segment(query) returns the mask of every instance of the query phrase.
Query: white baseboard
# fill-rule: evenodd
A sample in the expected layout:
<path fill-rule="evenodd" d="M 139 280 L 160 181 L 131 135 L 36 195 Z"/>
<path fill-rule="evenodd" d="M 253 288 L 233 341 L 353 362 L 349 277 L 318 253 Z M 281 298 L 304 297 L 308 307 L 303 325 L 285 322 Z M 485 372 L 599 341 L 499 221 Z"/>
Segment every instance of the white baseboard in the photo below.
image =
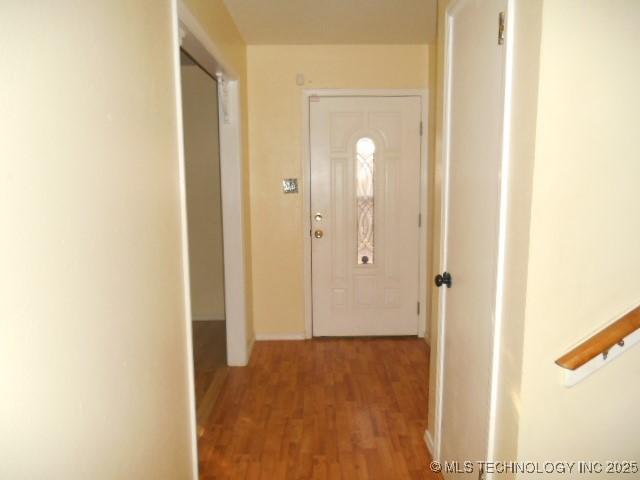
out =
<path fill-rule="evenodd" d="M 285 340 L 305 340 L 306 338 L 304 331 L 299 333 L 256 333 L 255 338 L 256 341 L 262 341 Z"/>
<path fill-rule="evenodd" d="M 428 430 L 425 430 L 424 436 L 424 440 L 427 448 L 430 454 L 432 459 L 434 459 L 434 443 L 431 434 Z"/>
<path fill-rule="evenodd" d="M 224 321 L 227 319 L 223 318 L 219 318 L 218 316 L 214 315 L 192 315 L 192 321 Z"/>

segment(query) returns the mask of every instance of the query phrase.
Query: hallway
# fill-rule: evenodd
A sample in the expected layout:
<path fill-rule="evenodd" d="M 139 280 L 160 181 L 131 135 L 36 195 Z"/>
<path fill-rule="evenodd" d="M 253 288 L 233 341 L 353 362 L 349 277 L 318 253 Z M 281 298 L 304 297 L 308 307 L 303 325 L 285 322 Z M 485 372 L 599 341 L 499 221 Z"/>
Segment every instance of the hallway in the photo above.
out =
<path fill-rule="evenodd" d="M 224 387 L 199 439 L 200 479 L 234 478 L 261 479 L 421 479 L 442 478 L 429 471 L 429 457 L 423 439 L 426 421 L 429 350 L 424 340 L 415 338 L 367 338 L 363 339 L 316 339 L 309 341 L 256 342 L 249 367 L 231 368 Z"/>

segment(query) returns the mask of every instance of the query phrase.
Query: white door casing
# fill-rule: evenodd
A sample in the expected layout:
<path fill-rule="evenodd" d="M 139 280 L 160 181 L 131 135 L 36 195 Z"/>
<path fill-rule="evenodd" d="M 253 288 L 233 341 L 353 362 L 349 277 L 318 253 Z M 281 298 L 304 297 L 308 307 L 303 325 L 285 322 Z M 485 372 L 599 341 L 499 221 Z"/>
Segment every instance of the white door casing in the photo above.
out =
<path fill-rule="evenodd" d="M 495 325 L 499 303 L 497 299 L 501 217 L 501 190 L 503 167 L 503 123 L 505 111 L 505 45 L 498 41 L 500 11 L 506 19 L 508 0 L 489 0 L 482 2 L 460 0 L 450 5 L 446 14 L 444 123 L 443 235 L 441 253 L 441 270 L 451 273 L 452 287 L 441 286 L 439 348 L 440 353 L 438 415 L 436 437 L 438 458 L 442 461 L 486 461 L 489 454 L 489 430 L 490 426 Z M 477 478 L 477 469 L 473 475 L 450 473 L 445 478 Z"/>
<path fill-rule="evenodd" d="M 420 161 L 421 138 L 420 133 L 421 97 L 361 97 L 310 97 L 310 144 L 312 261 L 313 335 L 320 336 L 383 335 L 414 335 L 418 334 L 419 263 Z M 322 238 L 315 238 L 315 232 L 322 232 Z"/>

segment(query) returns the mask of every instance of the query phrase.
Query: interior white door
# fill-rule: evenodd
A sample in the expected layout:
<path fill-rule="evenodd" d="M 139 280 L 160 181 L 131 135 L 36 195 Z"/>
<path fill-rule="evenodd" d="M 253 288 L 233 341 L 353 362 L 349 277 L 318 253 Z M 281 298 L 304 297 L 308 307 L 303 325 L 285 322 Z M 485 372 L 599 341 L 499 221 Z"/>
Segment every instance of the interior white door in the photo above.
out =
<path fill-rule="evenodd" d="M 443 269 L 451 275 L 451 287 L 440 286 L 443 321 L 443 370 L 440 460 L 460 461 L 487 460 L 493 343 L 496 302 L 497 264 L 504 104 L 505 47 L 499 40 L 500 11 L 506 16 L 507 0 L 459 0 L 451 5 L 446 16 L 446 41 L 444 151 L 445 155 L 444 208 L 445 215 Z M 447 478 L 477 478 L 477 469 L 474 477 L 451 473 Z"/>
<path fill-rule="evenodd" d="M 317 336 L 416 335 L 418 331 L 419 233 L 420 143 L 421 97 L 310 97 L 311 208 L 313 319 L 313 334 Z"/>

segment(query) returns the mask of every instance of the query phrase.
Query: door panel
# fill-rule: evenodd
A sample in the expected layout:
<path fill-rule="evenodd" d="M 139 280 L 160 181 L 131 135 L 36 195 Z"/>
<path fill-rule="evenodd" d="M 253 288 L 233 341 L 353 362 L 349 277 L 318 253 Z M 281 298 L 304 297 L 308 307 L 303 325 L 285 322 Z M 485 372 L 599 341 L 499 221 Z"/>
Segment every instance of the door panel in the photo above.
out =
<path fill-rule="evenodd" d="M 489 0 L 481 2 L 470 0 L 456 2 L 447 13 L 448 56 L 447 60 L 445 110 L 448 114 L 444 125 L 447 171 L 445 179 L 445 253 L 442 267 L 452 275 L 452 288 L 443 288 L 441 295 L 444 314 L 444 355 L 441 440 L 441 460 L 487 460 L 495 305 L 501 168 L 502 164 L 502 129 L 504 105 L 504 46 L 498 44 L 498 26 L 499 12 L 506 12 L 506 0 Z M 447 478 L 477 478 L 477 471 L 474 475 L 450 474 Z"/>
<path fill-rule="evenodd" d="M 421 101 L 419 97 L 312 97 L 310 102 L 311 158 L 311 232 L 322 232 L 322 238 L 312 238 L 313 335 L 318 336 L 382 335 L 417 335 L 417 310 L 419 267 L 418 247 L 419 237 L 420 137 Z"/>

